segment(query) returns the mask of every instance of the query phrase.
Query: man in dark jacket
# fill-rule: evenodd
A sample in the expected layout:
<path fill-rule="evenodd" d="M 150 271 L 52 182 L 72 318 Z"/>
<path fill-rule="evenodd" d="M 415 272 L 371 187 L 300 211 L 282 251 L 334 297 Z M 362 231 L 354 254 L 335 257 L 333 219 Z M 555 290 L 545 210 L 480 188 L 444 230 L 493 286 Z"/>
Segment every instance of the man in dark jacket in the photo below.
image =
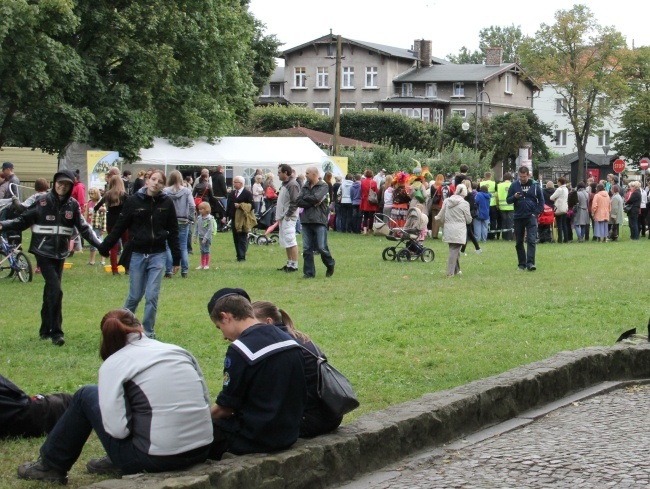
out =
<path fill-rule="evenodd" d="M 304 209 L 301 216 L 302 228 L 303 254 L 304 262 L 303 266 L 304 278 L 315 278 L 314 252 L 318 251 L 323 263 L 326 267 L 326 277 L 330 277 L 334 274 L 335 262 L 328 248 L 327 237 L 327 230 L 329 215 L 329 206 L 328 202 L 329 188 L 326 182 L 321 179 L 318 168 L 310 165 L 305 172 L 306 180 L 297 199 L 297 205 Z"/>
<path fill-rule="evenodd" d="M 160 288 L 166 265 L 166 243 L 171 251 L 173 264 L 172 273 L 177 273 L 180 267 L 181 255 L 178 234 L 178 222 L 173 201 L 162 191 L 166 182 L 165 174 L 160 170 L 153 170 L 145 186 L 127 200 L 115 225 L 97 249 L 102 256 L 108 256 L 110 250 L 127 229 L 129 240 L 125 247 L 123 254 L 131 254 L 128 268 L 130 281 L 129 294 L 123 307 L 135 314 L 140 301 L 144 296 L 146 300 L 142 325 L 148 337 L 155 338 L 154 329 Z"/>
<path fill-rule="evenodd" d="M 217 222 L 221 221 L 225 215 L 226 210 L 228 193 L 223 166 L 219 165 L 211 175 L 212 189 L 213 194 L 219 203 L 216 207 L 216 214 Z"/>
<path fill-rule="evenodd" d="M 41 315 L 40 339 L 50 339 L 56 346 L 61 346 L 65 343 L 62 328 L 62 293 L 61 281 L 65 259 L 70 254 L 69 245 L 75 226 L 92 247 L 99 247 L 100 243 L 92 229 L 83 219 L 79 204 L 71 195 L 75 175 L 67 169 L 54 174 L 54 190 L 38 198 L 29 209 L 14 220 L 0 222 L 0 229 L 11 230 L 25 230 L 32 225 L 32 237 L 29 251 L 35 255 L 37 263 L 45 282 Z"/>
<path fill-rule="evenodd" d="M 519 179 L 510 186 L 506 200 L 509 204 L 514 204 L 514 229 L 519 270 L 536 271 L 535 257 L 538 222 L 538 215 L 544 211 L 544 197 L 540 186 L 531 179 L 528 167 L 523 166 L 518 169 Z M 527 252 L 524 247 L 524 235 L 526 235 Z"/>
<path fill-rule="evenodd" d="M 253 202 L 253 196 L 251 192 L 244 188 L 244 177 L 238 176 L 233 179 L 233 189 L 228 198 L 226 210 L 227 218 L 231 219 L 231 227 L 233 235 L 233 239 L 236 252 L 237 261 L 241 262 L 245 261 L 248 247 L 248 232 L 243 232 L 238 230 L 235 224 L 235 219 L 237 212 L 243 212 L 239 210 L 240 204 L 249 204 L 252 208 Z M 226 217 L 222 221 L 226 223 Z"/>

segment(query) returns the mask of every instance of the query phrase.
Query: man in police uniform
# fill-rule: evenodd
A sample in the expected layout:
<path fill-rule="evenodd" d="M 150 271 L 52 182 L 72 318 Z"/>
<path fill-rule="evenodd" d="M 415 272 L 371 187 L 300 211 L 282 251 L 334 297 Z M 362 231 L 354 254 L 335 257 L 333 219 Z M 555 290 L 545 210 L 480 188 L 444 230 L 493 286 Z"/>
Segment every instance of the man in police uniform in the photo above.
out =
<path fill-rule="evenodd" d="M 215 437 L 209 457 L 218 461 L 226 451 L 239 455 L 243 454 L 274 451 L 287 448 L 298 439 L 306 398 L 306 386 L 304 372 L 304 359 L 299 345 L 295 340 L 275 326 L 259 323 L 255 318 L 249 295 L 242 289 L 223 288 L 214 294 L 208 305 L 210 318 L 228 341 L 232 342 L 227 350 L 224 364 L 223 387 L 211 409 Z"/>
<path fill-rule="evenodd" d="M 502 239 L 506 241 L 512 241 L 513 235 L 513 217 L 514 205 L 510 204 L 506 201 L 509 189 L 512 183 L 512 174 L 509 172 L 504 175 L 504 181 L 497 185 L 497 205 L 499 213 L 498 229 L 502 230 Z"/>

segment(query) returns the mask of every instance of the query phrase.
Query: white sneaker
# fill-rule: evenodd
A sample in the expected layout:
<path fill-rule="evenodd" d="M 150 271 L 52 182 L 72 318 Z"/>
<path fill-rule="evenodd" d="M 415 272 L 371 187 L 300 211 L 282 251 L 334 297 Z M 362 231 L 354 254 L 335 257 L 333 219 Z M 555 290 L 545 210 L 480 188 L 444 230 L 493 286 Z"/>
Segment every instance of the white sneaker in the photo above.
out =
<path fill-rule="evenodd" d="M 476 254 L 481 254 L 483 251 L 483 249 L 478 249 L 476 250 L 475 251 Z"/>
<path fill-rule="evenodd" d="M 196 270 L 200 270 L 204 268 L 202 265 L 200 265 L 195 268 Z"/>
<path fill-rule="evenodd" d="M 208 270 L 211 268 L 207 265 L 203 267 L 204 270 Z"/>

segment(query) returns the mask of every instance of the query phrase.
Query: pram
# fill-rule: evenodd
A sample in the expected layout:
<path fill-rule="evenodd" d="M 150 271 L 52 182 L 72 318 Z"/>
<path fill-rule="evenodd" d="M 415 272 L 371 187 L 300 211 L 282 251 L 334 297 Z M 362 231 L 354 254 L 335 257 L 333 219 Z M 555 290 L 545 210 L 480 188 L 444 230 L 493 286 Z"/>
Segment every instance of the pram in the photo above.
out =
<path fill-rule="evenodd" d="M 383 214 L 375 215 L 375 224 L 379 227 L 383 224 L 390 223 L 391 227 L 390 231 L 385 237 L 390 241 L 398 242 L 394 246 L 390 246 L 385 248 L 382 253 L 382 258 L 387 261 L 397 259 L 398 262 L 404 262 L 415 261 L 418 257 L 424 262 L 432 262 L 435 257 L 435 253 L 431 248 L 425 247 L 419 242 L 420 234 L 426 228 L 429 218 L 416 207 L 409 209 L 404 227 L 399 227 L 395 221 L 389 217 Z"/>
<path fill-rule="evenodd" d="M 257 216 L 257 223 L 248 234 L 248 238 L 249 244 L 266 245 L 278 242 L 279 236 L 277 232 L 273 231 L 277 226 L 273 227 L 275 220 L 275 214 L 276 204 L 274 203 L 263 212 Z M 266 233 L 270 228 L 272 228 L 272 232 Z"/>

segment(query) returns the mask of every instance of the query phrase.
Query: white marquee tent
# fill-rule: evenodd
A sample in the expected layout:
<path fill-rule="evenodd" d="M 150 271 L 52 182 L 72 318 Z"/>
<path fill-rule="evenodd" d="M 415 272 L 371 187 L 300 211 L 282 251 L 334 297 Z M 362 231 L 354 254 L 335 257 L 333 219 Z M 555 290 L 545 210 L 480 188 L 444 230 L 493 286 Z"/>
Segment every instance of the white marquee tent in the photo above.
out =
<path fill-rule="evenodd" d="M 233 175 L 251 176 L 256 168 L 271 169 L 275 173 L 278 165 L 284 163 L 291 165 L 299 173 L 303 173 L 308 166 L 317 166 L 321 171 L 321 175 L 326 171 L 330 171 L 335 175 L 342 175 L 340 168 L 315 144 L 307 137 L 223 137 L 213 145 L 204 141 L 197 141 L 190 147 L 183 148 L 172 145 L 167 139 L 155 138 L 153 148 L 140 150 L 140 161 L 133 164 L 154 167 L 163 167 L 167 172 L 178 166 L 196 166 L 210 168 L 219 165 L 232 168 Z"/>

